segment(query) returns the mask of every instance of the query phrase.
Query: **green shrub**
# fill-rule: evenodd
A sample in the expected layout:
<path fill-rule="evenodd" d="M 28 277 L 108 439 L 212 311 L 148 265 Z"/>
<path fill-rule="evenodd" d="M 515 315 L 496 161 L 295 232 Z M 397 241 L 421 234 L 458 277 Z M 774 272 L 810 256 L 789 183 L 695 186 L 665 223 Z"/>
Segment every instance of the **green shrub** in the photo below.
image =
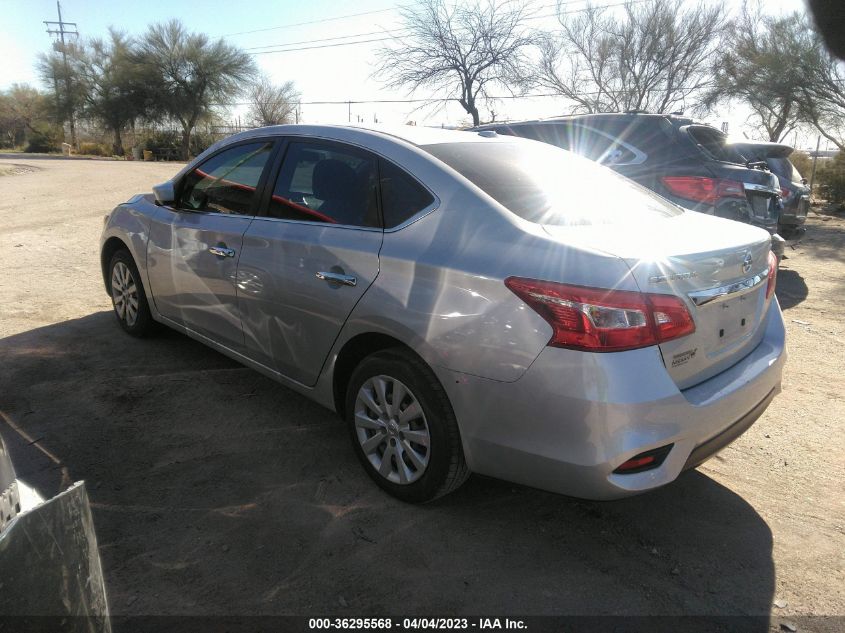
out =
<path fill-rule="evenodd" d="M 180 130 L 159 130 L 146 133 L 140 146 L 144 149 L 151 150 L 158 152 L 162 150 L 171 150 L 177 152 L 181 152 L 182 135 Z M 196 130 L 191 134 L 190 147 L 190 152 L 191 156 L 197 156 L 215 142 L 215 138 L 210 133 Z"/>
<path fill-rule="evenodd" d="M 101 143 L 87 142 L 80 143 L 78 154 L 84 155 L 103 156 L 112 156 L 112 147 Z"/>
<path fill-rule="evenodd" d="M 151 150 L 168 149 L 179 149 L 181 146 L 181 137 L 180 133 L 174 130 L 156 130 L 146 134 L 141 145 L 143 149 Z"/>
<path fill-rule="evenodd" d="M 806 152 L 795 150 L 789 157 L 790 160 L 801 175 L 803 177 L 809 180 L 812 170 L 812 160 Z"/>
<path fill-rule="evenodd" d="M 845 152 L 840 151 L 833 160 L 827 161 L 825 165 L 817 169 L 817 179 L 820 196 L 832 203 L 841 203 L 845 202 Z"/>
<path fill-rule="evenodd" d="M 61 151 L 61 145 L 62 141 L 61 132 L 46 124 L 36 124 L 35 129 L 28 134 L 27 145 L 24 151 L 35 153 L 45 153 Z"/>
<path fill-rule="evenodd" d="M 210 133 L 206 132 L 195 131 L 192 135 L 190 145 L 190 152 L 191 156 L 197 156 L 214 143 L 215 139 Z"/>

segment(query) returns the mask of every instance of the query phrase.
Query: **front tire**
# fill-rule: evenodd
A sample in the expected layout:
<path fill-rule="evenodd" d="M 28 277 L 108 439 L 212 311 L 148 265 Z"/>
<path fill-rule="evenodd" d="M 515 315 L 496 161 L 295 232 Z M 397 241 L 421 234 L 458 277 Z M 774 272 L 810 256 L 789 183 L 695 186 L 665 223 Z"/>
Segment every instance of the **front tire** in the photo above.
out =
<path fill-rule="evenodd" d="M 115 314 L 122 328 L 131 335 L 138 337 L 143 337 L 150 333 L 154 325 L 139 272 L 130 253 L 126 249 L 116 251 L 109 264 L 109 289 Z"/>
<path fill-rule="evenodd" d="M 415 503 L 431 501 L 456 489 L 470 476 L 463 453 L 456 417 L 443 388 L 430 368 L 409 350 L 394 348 L 378 352 L 364 359 L 353 372 L 347 390 L 345 405 L 347 423 L 354 449 L 362 465 L 369 475 L 380 487 L 401 500 Z"/>

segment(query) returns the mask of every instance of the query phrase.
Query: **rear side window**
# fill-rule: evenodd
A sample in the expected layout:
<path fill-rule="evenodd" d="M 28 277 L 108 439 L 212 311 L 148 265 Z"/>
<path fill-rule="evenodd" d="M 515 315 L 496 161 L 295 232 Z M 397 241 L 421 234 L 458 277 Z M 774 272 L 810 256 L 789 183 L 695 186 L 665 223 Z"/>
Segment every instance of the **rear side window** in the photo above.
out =
<path fill-rule="evenodd" d="M 177 208 L 195 211 L 205 211 L 229 214 L 247 215 L 252 213 L 252 205 L 257 187 L 273 146 L 271 142 L 238 145 L 218 153 L 190 172 L 183 181 Z"/>
<path fill-rule="evenodd" d="M 688 126 L 686 131 L 696 145 L 707 155 L 711 158 L 718 161 L 742 164 L 746 162 L 743 157 L 737 150 L 726 143 L 726 136 L 718 130 L 705 126 Z"/>
<path fill-rule="evenodd" d="M 383 160 L 380 173 L 381 179 L 382 210 L 384 218 L 384 227 L 389 229 L 399 225 L 406 221 L 433 203 L 434 199 L 432 195 L 407 173 L 391 163 Z"/>
<path fill-rule="evenodd" d="M 802 180 L 802 176 L 788 158 L 784 157 L 769 157 L 767 162 L 771 170 L 779 176 L 793 182 L 799 182 Z"/>
<path fill-rule="evenodd" d="M 568 132 L 568 149 L 589 159 L 608 166 L 629 164 L 636 161 L 636 155 L 615 138 L 592 129 L 580 126 L 572 126 L 566 128 Z"/>
<path fill-rule="evenodd" d="M 633 223 L 648 219 L 678 215 L 683 211 L 652 192 L 602 166 L 550 145 L 515 140 L 504 142 L 464 142 L 423 146 L 425 150 L 454 169 L 510 211 L 531 222 L 563 226 Z"/>
<path fill-rule="evenodd" d="M 571 151 L 579 155 L 608 166 L 635 164 L 643 162 L 646 157 L 628 144 L 610 134 L 588 127 L 566 123 L 547 123 L 544 124 L 513 126 L 511 130 L 513 135 L 540 141 Z"/>
<path fill-rule="evenodd" d="M 276 182 L 268 210 L 269 217 L 310 222 L 373 227 L 380 227 L 376 195 L 377 165 L 374 157 L 354 149 L 331 144 L 291 142 L 289 146 Z"/>

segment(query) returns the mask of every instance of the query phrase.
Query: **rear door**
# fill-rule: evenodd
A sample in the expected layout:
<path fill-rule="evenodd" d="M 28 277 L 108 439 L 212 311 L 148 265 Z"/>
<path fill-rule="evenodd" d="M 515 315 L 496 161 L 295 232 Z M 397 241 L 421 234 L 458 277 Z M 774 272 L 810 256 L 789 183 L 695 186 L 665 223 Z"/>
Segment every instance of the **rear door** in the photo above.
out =
<path fill-rule="evenodd" d="M 300 383 L 313 385 L 340 330 L 355 305 L 377 276 L 383 233 L 379 209 L 377 157 L 353 146 L 327 141 L 298 140 L 291 138 L 282 150 L 274 176 L 268 183 L 262 214 L 254 220 L 245 234 L 237 275 L 237 283 L 247 356 Z"/>
<path fill-rule="evenodd" d="M 274 144 L 272 140 L 258 140 L 230 146 L 207 159 L 184 177 L 178 187 L 177 200 L 172 207 L 163 207 L 151 225 L 147 256 L 147 264 L 151 288 L 157 310 L 164 316 L 234 350 L 243 350 L 243 337 L 237 300 L 236 275 L 244 233 L 254 217 L 262 180 L 266 177 Z"/>

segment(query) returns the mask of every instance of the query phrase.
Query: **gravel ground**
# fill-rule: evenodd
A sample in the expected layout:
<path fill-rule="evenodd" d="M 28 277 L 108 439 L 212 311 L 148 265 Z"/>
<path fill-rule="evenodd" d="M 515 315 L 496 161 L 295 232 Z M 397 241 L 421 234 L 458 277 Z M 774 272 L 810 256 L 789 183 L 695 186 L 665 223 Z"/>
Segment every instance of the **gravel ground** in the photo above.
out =
<path fill-rule="evenodd" d="M 9 444 L 19 476 L 50 497 L 70 480 L 87 480 L 113 614 L 277 614 L 373 616 L 412 614 L 771 615 L 760 628 L 776 630 L 785 622 L 799 622 L 799 630 L 840 631 L 843 619 L 801 617 L 845 615 L 845 518 L 843 421 L 845 417 L 845 218 L 813 213 L 804 239 L 788 248 L 777 288 L 790 338 L 783 392 L 743 437 L 705 465 L 657 492 L 617 502 L 585 502 L 476 476 L 457 493 L 427 506 L 407 506 L 380 493 L 360 469 L 334 414 L 189 339 L 171 331 L 141 342 L 124 334 L 113 319 L 98 267 L 98 239 L 104 214 L 117 203 L 176 173 L 175 164 L 42 159 L 5 155 L 0 160 L 0 431 Z M 29 445 L 12 426 L 38 441 Z"/>

